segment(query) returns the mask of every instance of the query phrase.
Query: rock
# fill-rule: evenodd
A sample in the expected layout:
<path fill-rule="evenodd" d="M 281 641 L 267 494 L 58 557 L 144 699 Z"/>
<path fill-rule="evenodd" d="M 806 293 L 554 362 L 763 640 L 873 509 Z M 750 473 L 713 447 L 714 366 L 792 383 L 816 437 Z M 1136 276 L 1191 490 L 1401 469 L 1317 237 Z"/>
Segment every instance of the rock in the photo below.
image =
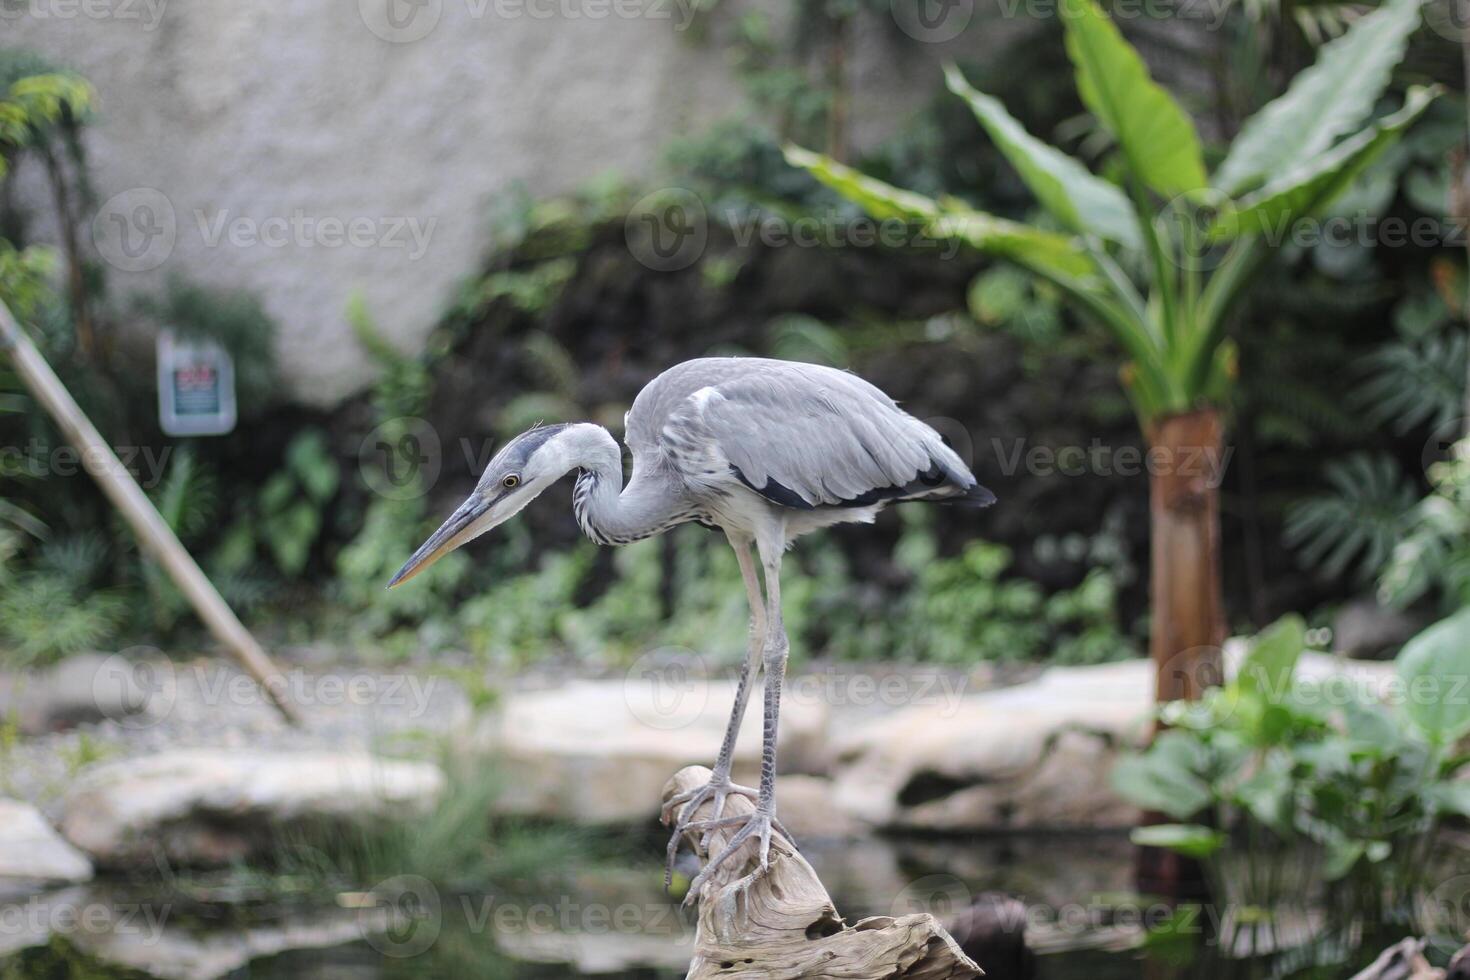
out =
<path fill-rule="evenodd" d="M 657 817 L 663 785 L 675 771 L 690 763 L 711 764 L 717 756 L 735 693 L 735 682 L 690 679 L 673 693 L 665 686 L 646 685 L 632 673 L 628 681 L 577 681 L 552 690 L 517 693 L 507 697 L 502 709 L 486 720 L 477 737 L 477 746 L 494 752 L 505 769 L 505 790 L 497 800 L 497 808 L 505 814 L 542 816 L 589 824 L 611 824 L 647 821 Z M 829 709 L 818 701 L 796 697 L 783 705 L 779 733 L 782 770 L 804 771 L 822 766 Z M 756 781 L 759 766 L 761 704 L 758 690 L 746 713 L 735 753 L 734 778 L 750 786 Z"/>
<path fill-rule="evenodd" d="M 1094 667 L 1052 669 L 1033 682 L 959 698 L 942 718 L 932 705 L 902 709 L 852 734 L 837 749 L 834 801 L 841 809 L 874 826 L 937 831 L 1109 828 L 1132 826 L 1137 812 L 1113 794 L 1108 775 L 1118 745 L 1139 743 L 1146 732 L 1152 704 L 1152 665 L 1136 660 Z"/>
<path fill-rule="evenodd" d="M 1404 611 L 1384 607 L 1372 595 L 1352 600 L 1344 605 L 1334 617 L 1332 625 L 1334 647 L 1342 656 L 1356 658 L 1374 658 L 1392 654 L 1429 623 L 1421 616 L 1416 616 Z"/>
<path fill-rule="evenodd" d="M 200 922 L 174 921 L 173 903 L 141 901 L 103 886 L 77 887 L 37 897 L 15 918 L 25 930 L 20 936 L 0 931 L 0 955 L 59 938 L 99 962 L 167 980 L 213 980 L 238 973 L 254 960 L 293 950 L 324 948 L 365 940 L 379 948 L 392 948 L 391 941 L 382 938 L 391 925 L 386 909 L 371 907 L 351 911 L 339 909 L 297 912 L 281 921 L 201 928 Z"/>
<path fill-rule="evenodd" d="M 73 655 L 46 670 L 0 675 L 0 717 L 15 718 L 21 734 L 33 735 L 109 719 L 121 722 L 134 716 L 164 709 L 166 700 L 150 688 L 150 681 L 155 675 L 148 662 L 133 662 L 119 656 L 90 653 Z M 169 670 L 166 666 L 157 673 Z"/>
<path fill-rule="evenodd" d="M 93 868 L 87 857 L 62 838 L 36 809 L 29 804 L 9 799 L 0 799 L 0 895 L 22 892 L 53 885 L 83 882 L 92 878 Z"/>
<path fill-rule="evenodd" d="M 837 807 L 834 802 L 834 785 L 831 778 L 800 774 L 777 777 L 776 790 L 779 816 L 783 824 L 796 838 L 799 843 L 810 840 L 854 837 L 863 831 L 862 825 Z"/>
<path fill-rule="evenodd" d="M 263 838 L 276 827 L 305 819 L 354 820 L 409 817 L 430 810 L 444 787 L 443 771 L 431 763 L 381 759 L 363 752 L 259 752 L 212 750 L 180 750 L 104 764 L 87 772 L 64 798 L 61 826 L 66 838 L 105 865 L 127 864 L 149 858 L 158 847 L 172 860 L 186 864 L 216 864 L 242 859 L 266 842 Z"/>
<path fill-rule="evenodd" d="M 858 820 L 875 826 L 945 832 L 990 831 L 1016 829 L 1120 829 L 1134 826 L 1137 811 L 1114 794 L 1109 776 L 1120 746 L 1143 744 L 1153 708 L 1154 673 L 1150 661 L 1134 660 L 1100 666 L 1052 669 L 1030 682 L 935 704 L 905 708 L 859 726 L 843 728 L 835 742 L 834 803 Z M 1395 665 L 1307 652 L 1300 659 L 1295 677 L 1304 684 L 1300 697 L 1321 697 L 1337 704 L 1346 696 L 1394 697 Z M 1246 643 L 1233 639 L 1223 652 L 1227 673 L 1233 673 L 1245 655 Z"/>

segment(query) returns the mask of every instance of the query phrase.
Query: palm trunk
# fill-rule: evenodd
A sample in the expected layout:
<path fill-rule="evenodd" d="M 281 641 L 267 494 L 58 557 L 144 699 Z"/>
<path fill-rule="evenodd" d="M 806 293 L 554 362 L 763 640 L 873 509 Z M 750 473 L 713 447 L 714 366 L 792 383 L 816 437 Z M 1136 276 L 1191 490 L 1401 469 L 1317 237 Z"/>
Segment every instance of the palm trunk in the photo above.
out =
<path fill-rule="evenodd" d="M 1151 539 L 1151 657 L 1155 667 L 1155 689 L 1158 702 L 1199 699 L 1204 690 L 1222 682 L 1222 650 L 1225 634 L 1220 564 L 1219 496 L 1218 478 L 1224 466 L 1223 427 L 1219 410 L 1209 408 L 1159 419 L 1149 426 Z M 1141 847 L 1137 867 L 1140 890 L 1180 899 L 1200 897 L 1204 890 L 1204 875 L 1197 863 L 1172 852 Z M 1144 824 L 1170 822 L 1160 814 L 1144 814 Z"/>
<path fill-rule="evenodd" d="M 1204 690 L 1221 681 L 1221 650 L 1225 636 L 1220 560 L 1219 489 L 1215 482 L 1223 457 L 1223 429 L 1219 410 L 1209 408 L 1161 419 L 1150 425 L 1151 599 L 1151 656 L 1156 668 L 1156 695 L 1159 702 L 1198 698 Z"/>

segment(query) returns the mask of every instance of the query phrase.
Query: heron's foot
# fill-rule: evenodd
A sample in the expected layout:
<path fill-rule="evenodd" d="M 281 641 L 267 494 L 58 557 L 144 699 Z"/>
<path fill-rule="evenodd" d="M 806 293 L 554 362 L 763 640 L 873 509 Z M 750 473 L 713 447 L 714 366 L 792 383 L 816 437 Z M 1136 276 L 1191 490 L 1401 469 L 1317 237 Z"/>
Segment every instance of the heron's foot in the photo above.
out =
<path fill-rule="evenodd" d="M 757 849 L 757 864 L 755 869 L 741 880 L 742 886 L 748 886 L 768 872 L 770 847 L 773 834 L 780 834 L 795 846 L 793 839 L 775 816 L 773 804 L 768 801 L 761 801 L 753 812 L 747 815 L 699 822 L 692 825 L 692 829 L 705 829 L 707 842 L 709 831 L 722 827 L 741 826 L 721 851 L 712 857 L 691 883 L 683 903 L 686 907 L 695 901 L 703 885 L 708 882 L 718 868 L 754 839 Z"/>
<path fill-rule="evenodd" d="M 718 821 L 723 815 L 727 799 L 731 796 L 744 796 L 753 800 L 758 798 L 758 790 L 732 783 L 727 772 L 717 770 L 704 786 L 682 793 L 670 799 L 664 804 L 661 816 L 665 824 L 673 820 L 674 826 L 667 850 L 665 888 L 671 885 L 673 869 L 683 835 L 692 828 L 704 827 L 708 822 Z M 713 801 L 713 808 L 708 819 L 697 825 L 692 820 L 705 803 Z M 707 849 L 709 838 L 707 829 L 700 846 Z"/>

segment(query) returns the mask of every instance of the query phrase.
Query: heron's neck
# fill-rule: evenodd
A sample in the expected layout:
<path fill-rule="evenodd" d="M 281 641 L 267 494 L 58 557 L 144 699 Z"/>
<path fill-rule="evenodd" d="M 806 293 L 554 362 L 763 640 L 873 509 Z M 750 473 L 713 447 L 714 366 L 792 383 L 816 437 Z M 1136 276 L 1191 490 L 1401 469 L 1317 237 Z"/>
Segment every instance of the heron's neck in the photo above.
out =
<path fill-rule="evenodd" d="M 636 474 L 627 491 L 623 489 L 622 451 L 618 443 L 604 427 L 593 424 L 578 424 L 569 427 L 558 439 L 566 448 L 571 467 L 581 470 L 574 489 L 574 512 L 584 533 L 598 544 L 624 544 L 650 536 L 688 519 L 668 495 L 656 492 L 651 485 L 639 481 Z"/>

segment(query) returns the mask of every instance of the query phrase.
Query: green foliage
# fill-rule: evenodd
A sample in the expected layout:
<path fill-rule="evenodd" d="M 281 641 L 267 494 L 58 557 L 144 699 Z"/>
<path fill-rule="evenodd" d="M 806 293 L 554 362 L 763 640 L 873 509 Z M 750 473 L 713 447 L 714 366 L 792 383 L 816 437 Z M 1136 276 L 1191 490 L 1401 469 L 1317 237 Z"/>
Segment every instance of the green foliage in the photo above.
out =
<path fill-rule="evenodd" d="M 1327 465 L 1324 475 L 1333 492 L 1299 502 L 1289 510 L 1285 535 L 1289 545 L 1298 550 L 1302 566 L 1318 570 L 1325 578 L 1341 577 L 1356 566 L 1356 578 L 1363 583 L 1378 575 L 1408 527 L 1415 504 L 1415 491 L 1395 461 L 1387 456 L 1357 453 Z"/>
<path fill-rule="evenodd" d="M 1006 221 L 947 198 L 936 200 L 883 183 L 809 151 L 788 146 L 787 160 L 878 217 L 902 217 L 936 237 L 953 238 L 1003 258 L 1053 285 L 1068 301 L 1107 328 L 1131 361 L 1126 379 L 1142 426 L 1169 414 L 1223 401 L 1233 377 L 1233 355 L 1225 336 L 1225 316 L 1276 237 L 1301 219 L 1320 214 L 1427 109 L 1437 92 L 1413 89 L 1399 111 L 1363 129 L 1361 123 L 1388 83 L 1389 72 L 1419 18 L 1416 0 L 1392 0 L 1380 13 L 1359 22 L 1323 52 L 1323 58 L 1248 125 L 1209 190 L 1195 126 L 1170 95 L 1152 81 L 1142 60 L 1092 0 L 1064 0 L 1060 13 L 1081 99 L 1116 144 L 1123 171 L 1122 189 L 1027 133 L 996 100 L 973 89 L 956 68 L 946 70 L 949 87 L 963 98 L 1037 199 L 1072 235 Z M 1210 242 L 1234 240 L 1217 265 Z M 1140 268 L 1151 270 L 1140 286 L 1129 274 Z M 1348 61 L 1368 66 L 1349 72 Z"/>
<path fill-rule="evenodd" d="M 53 130 L 80 122 L 90 113 L 95 97 L 90 85 L 75 73 L 40 70 L 47 66 L 30 56 L 9 51 L 0 53 L 0 126 L 0 179 L 5 178 L 11 160 L 18 151 L 44 142 Z"/>
<path fill-rule="evenodd" d="M 1432 592 L 1438 592 L 1444 608 L 1450 611 L 1470 605 L 1470 440 L 1462 440 L 1452 447 L 1450 459 L 1430 466 L 1431 492 L 1412 509 L 1404 532 L 1380 576 L 1380 594 L 1385 601 L 1402 607 Z"/>
<path fill-rule="evenodd" d="M 1467 759 L 1452 752 L 1454 740 L 1470 729 L 1470 712 L 1456 692 L 1470 668 L 1470 616 L 1463 614 L 1428 629 L 1405 647 L 1398 660 L 1398 685 L 1383 692 L 1403 692 L 1403 703 L 1385 702 L 1353 681 L 1299 678 L 1296 664 L 1305 646 L 1305 627 L 1298 617 L 1285 618 L 1257 639 L 1233 680 L 1194 703 L 1176 702 L 1161 709 L 1161 720 L 1171 726 L 1148 750 L 1122 758 L 1113 772 L 1114 787 L 1132 803 L 1167 814 L 1180 823 L 1137 832 L 1135 840 L 1205 860 L 1217 880 L 1216 893 L 1253 906 L 1269 919 L 1279 903 L 1296 900 L 1289 890 L 1333 882 L 1334 928 L 1349 928 L 1357 917 L 1372 922 L 1414 914 L 1426 880 L 1424 861 L 1438 820 L 1469 803 L 1457 779 Z M 1305 854 L 1308 879 L 1292 887 L 1282 875 L 1261 872 Z M 1245 836 L 1244 852 L 1226 848 L 1230 835 Z"/>
<path fill-rule="evenodd" d="M 128 608 L 119 595 L 92 589 L 89 583 L 56 571 L 36 570 L 19 574 L 4 581 L 0 596 L 0 633 L 13 656 L 22 665 L 44 663 L 105 644 L 121 626 Z"/>
<path fill-rule="evenodd" d="M 161 297 L 141 297 L 136 301 L 139 311 L 154 320 L 159 327 L 172 330 L 181 337 L 213 341 L 229 353 L 233 361 L 237 398 L 243 416 L 248 417 L 267 405 L 276 393 L 278 382 L 274 350 L 277 326 L 256 297 L 242 290 L 221 290 L 192 283 L 178 276 L 173 276 Z"/>
<path fill-rule="evenodd" d="M 287 447 L 284 467 L 273 474 L 261 488 L 252 525 L 270 552 L 279 571 L 288 578 L 294 578 L 304 571 L 313 546 L 322 532 L 324 512 L 336 493 L 340 480 L 339 466 L 327 451 L 325 436 L 319 430 L 308 429 L 298 433 Z"/>

